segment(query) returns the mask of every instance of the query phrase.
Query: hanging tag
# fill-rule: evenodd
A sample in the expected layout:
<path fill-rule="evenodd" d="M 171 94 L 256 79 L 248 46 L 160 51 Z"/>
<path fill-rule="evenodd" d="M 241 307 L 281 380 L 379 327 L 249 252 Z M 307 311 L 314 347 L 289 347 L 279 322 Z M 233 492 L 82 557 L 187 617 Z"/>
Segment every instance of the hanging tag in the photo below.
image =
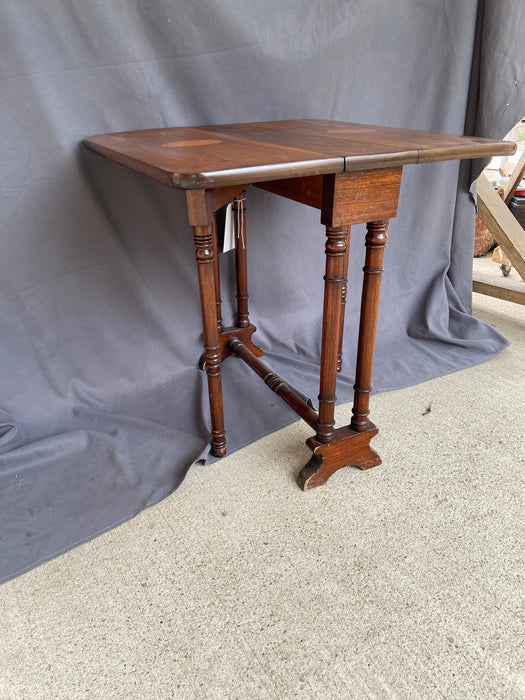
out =
<path fill-rule="evenodd" d="M 225 222 L 224 233 L 223 252 L 225 253 L 235 248 L 235 232 L 233 222 L 233 215 L 232 211 L 233 203 L 231 202 L 226 206 Z"/>

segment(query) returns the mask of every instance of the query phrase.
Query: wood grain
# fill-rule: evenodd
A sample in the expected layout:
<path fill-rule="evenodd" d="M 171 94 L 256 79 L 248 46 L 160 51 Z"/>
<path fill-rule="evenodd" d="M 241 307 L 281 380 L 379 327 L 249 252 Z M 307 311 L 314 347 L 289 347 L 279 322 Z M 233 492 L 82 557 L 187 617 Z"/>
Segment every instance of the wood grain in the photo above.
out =
<path fill-rule="evenodd" d="M 370 422 L 367 431 L 356 432 L 349 427 L 338 428 L 334 432 L 334 440 L 326 444 L 319 441 L 315 438 L 309 438 L 306 443 L 313 452 L 312 457 L 299 474 L 297 478 L 297 483 L 304 491 L 324 484 L 338 470 L 347 466 L 353 466 L 365 470 L 381 464 L 381 458 L 370 446 L 371 439 L 377 435 L 378 429 Z"/>
<path fill-rule="evenodd" d="M 372 219 L 388 219 L 396 217 L 401 182 L 402 168 L 397 167 L 387 169 L 383 168 L 372 171 L 358 171 L 324 176 L 323 199 L 321 222 L 326 226 L 339 226 L 366 222 Z"/>
<path fill-rule="evenodd" d="M 304 420 L 314 429 L 318 419 L 318 413 L 304 399 L 294 388 L 287 384 L 285 380 L 267 366 L 245 345 L 240 341 L 238 337 L 234 337 L 229 340 L 228 345 L 229 349 L 241 358 L 260 377 L 271 390 L 279 396 Z"/>
<path fill-rule="evenodd" d="M 384 253 L 387 243 L 388 221 L 378 221 L 368 223 L 365 245 L 366 249 L 362 294 L 354 393 L 354 400 L 352 412 L 351 428 L 357 432 L 368 431 L 370 424 L 368 417 L 375 343 Z"/>
<path fill-rule="evenodd" d="M 211 420 L 211 437 L 212 453 L 218 457 L 226 455 L 226 443 L 223 408 L 221 373 L 221 356 L 217 323 L 216 306 L 216 292 L 214 258 L 216 254 L 214 247 L 213 226 L 193 226 L 195 253 L 197 263 L 204 337 L 205 355 L 205 367 L 207 375 Z"/>
<path fill-rule="evenodd" d="M 349 226 L 338 228 L 326 227 L 325 261 L 325 282 L 322 333 L 319 402 L 319 418 L 317 426 L 316 438 L 319 442 L 326 443 L 332 441 L 334 436 L 334 416 L 336 397 L 337 366 L 343 328 L 343 292 L 345 281 L 345 271 L 349 245 Z"/>
<path fill-rule="evenodd" d="M 331 173 L 399 166 L 412 163 L 465 158 L 475 158 L 514 153 L 515 143 L 489 139 L 325 120 L 291 120 L 285 121 L 193 127 L 177 127 L 126 132 L 93 136 L 83 140 L 86 147 L 112 160 L 171 186 L 186 189 L 201 189 Z"/>

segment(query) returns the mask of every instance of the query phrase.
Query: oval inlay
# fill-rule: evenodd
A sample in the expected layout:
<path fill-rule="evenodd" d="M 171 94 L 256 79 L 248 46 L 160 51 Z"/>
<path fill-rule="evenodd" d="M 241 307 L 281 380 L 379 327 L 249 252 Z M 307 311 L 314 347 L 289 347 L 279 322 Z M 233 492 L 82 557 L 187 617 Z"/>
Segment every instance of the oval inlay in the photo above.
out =
<path fill-rule="evenodd" d="M 213 139 L 201 139 L 199 140 L 194 140 L 178 141 L 170 142 L 162 144 L 162 147 L 191 147 L 206 146 L 221 143 L 221 140 Z"/>

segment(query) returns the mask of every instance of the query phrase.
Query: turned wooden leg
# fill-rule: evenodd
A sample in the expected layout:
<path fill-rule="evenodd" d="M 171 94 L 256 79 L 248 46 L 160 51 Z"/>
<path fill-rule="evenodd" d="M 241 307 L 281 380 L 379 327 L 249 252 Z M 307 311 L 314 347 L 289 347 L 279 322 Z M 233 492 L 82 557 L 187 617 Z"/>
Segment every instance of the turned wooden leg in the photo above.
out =
<path fill-rule="evenodd" d="M 246 232 L 246 191 L 243 191 L 233 199 L 233 218 L 235 230 L 236 249 L 235 247 L 237 299 L 237 314 L 236 325 L 240 328 L 246 328 L 250 326 L 248 307 L 248 301 L 249 297 L 248 292 L 247 263 Z"/>
<path fill-rule="evenodd" d="M 342 368 L 343 345 L 344 335 L 344 325 L 346 306 L 346 302 L 348 286 L 347 282 L 349 259 L 350 237 L 350 227 L 348 227 L 348 240 L 346 252 L 344 257 L 343 274 L 343 280 L 341 296 L 341 309 L 340 332 L 339 351 L 337 361 L 337 373 L 341 372 Z"/>
<path fill-rule="evenodd" d="M 226 444 L 222 397 L 221 370 L 221 356 L 217 324 L 216 301 L 215 259 L 218 254 L 214 242 L 213 225 L 206 226 L 193 226 L 193 230 L 196 253 L 203 325 L 205 353 L 205 366 L 208 382 L 212 430 L 212 453 L 218 457 L 226 455 Z"/>
<path fill-rule="evenodd" d="M 297 482 L 304 490 L 323 485 L 335 471 L 345 466 L 355 466 L 361 469 L 367 469 L 381 464 L 380 456 L 369 446 L 371 440 L 379 430 L 368 420 L 372 370 L 383 257 L 387 239 L 388 221 L 379 221 L 367 224 L 366 249 L 356 376 L 354 405 L 351 425 L 334 430 L 333 423 L 337 358 L 340 337 L 336 329 L 342 329 L 342 287 L 343 257 L 334 252 L 343 250 L 342 236 L 327 228 L 327 268 L 325 294 L 325 307 L 323 323 L 323 356 L 321 368 L 321 387 L 317 436 L 308 439 L 307 443 L 314 454 L 298 476 Z"/>
<path fill-rule="evenodd" d="M 222 302 L 221 298 L 220 275 L 220 259 L 218 242 L 217 219 L 215 214 L 213 220 L 213 243 L 214 255 L 213 260 L 215 280 L 216 315 L 218 332 L 220 333 L 223 331 L 222 310 L 221 306 Z"/>
<path fill-rule="evenodd" d="M 388 221 L 375 221 L 367 224 L 366 244 L 366 256 L 365 260 L 360 321 L 355 383 L 354 388 L 354 402 L 352 411 L 351 428 L 357 432 L 364 432 L 370 429 L 371 423 L 368 418 L 373 362 L 380 294 L 381 277 L 383 270 L 383 260 L 387 239 Z"/>
<path fill-rule="evenodd" d="M 342 332 L 342 304 L 345 264 L 348 252 L 349 227 L 345 226 L 338 228 L 327 226 L 326 231 L 327 238 L 325 247 L 326 261 L 325 285 L 323 315 L 319 403 L 319 417 L 317 427 L 316 440 L 321 443 L 330 443 L 334 437 L 334 416 L 336 396 L 335 392 L 336 386 L 338 356 L 339 352 Z"/>

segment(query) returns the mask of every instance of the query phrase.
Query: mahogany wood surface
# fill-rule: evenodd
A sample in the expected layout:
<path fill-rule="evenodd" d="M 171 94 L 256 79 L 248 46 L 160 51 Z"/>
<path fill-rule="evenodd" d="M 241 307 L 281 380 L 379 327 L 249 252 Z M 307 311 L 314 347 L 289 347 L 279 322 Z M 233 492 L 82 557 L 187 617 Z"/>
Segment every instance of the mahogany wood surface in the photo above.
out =
<path fill-rule="evenodd" d="M 333 473 L 345 466 L 354 466 L 364 470 L 381 464 L 381 458 L 370 446 L 370 441 L 378 433 L 378 429 L 370 422 L 367 431 L 356 432 L 349 427 L 338 428 L 334 432 L 334 440 L 326 445 L 315 438 L 308 438 L 307 444 L 313 452 L 311 459 L 300 472 L 297 478 L 297 482 L 302 489 L 306 490 L 324 484 Z"/>
<path fill-rule="evenodd" d="M 220 276 L 220 263 L 218 251 L 219 251 L 217 221 L 216 216 L 213 216 L 212 230 L 213 234 L 213 247 L 215 252 L 213 262 L 214 266 L 215 286 L 216 310 L 217 329 L 220 334 L 223 330 L 222 307 Z"/>
<path fill-rule="evenodd" d="M 193 227 L 198 273 L 204 336 L 205 356 L 205 366 L 207 375 L 212 428 L 211 442 L 213 454 L 218 457 L 224 456 L 226 452 L 226 441 L 223 410 L 221 372 L 221 356 L 217 323 L 215 274 L 214 257 L 218 254 L 214 247 L 213 225 Z"/>
<path fill-rule="evenodd" d="M 204 338 L 204 354 L 200 365 L 207 373 L 211 420 L 211 444 L 213 455 L 220 457 L 227 453 L 222 399 L 221 364 L 232 353 L 240 357 L 317 432 L 306 442 L 313 455 L 296 480 L 303 489 L 321 485 L 339 468 L 349 465 L 367 469 L 382 462 L 369 443 L 378 431 L 368 416 L 383 257 L 387 239 L 388 220 L 396 216 L 403 165 L 440 160 L 483 157 L 514 152 L 515 143 L 502 141 L 324 120 L 297 120 L 213 126 L 165 128 L 96 136 L 84 140 L 89 149 L 170 186 L 186 189 L 189 222 L 193 229 L 199 281 Z M 307 399 L 258 359 L 264 352 L 251 340 L 256 328 L 249 320 L 245 191 L 250 184 L 320 210 L 321 222 L 326 228 L 324 294 L 318 413 Z M 342 363 L 342 345 L 351 223 L 367 223 L 367 232 L 352 425 L 335 428 L 336 377 Z M 215 211 L 232 200 L 236 246 L 237 313 L 235 327 L 223 328 Z"/>
<path fill-rule="evenodd" d="M 363 432 L 369 429 L 369 400 L 372 387 L 372 372 L 377 322 L 379 307 L 380 291 L 384 252 L 387 242 L 388 220 L 367 223 L 366 246 L 366 252 L 362 293 L 361 309 L 354 393 L 354 402 L 352 412 L 351 428 L 357 432 Z"/>
<path fill-rule="evenodd" d="M 322 208 L 324 175 L 318 175 L 316 176 L 310 176 L 254 183 L 256 187 L 264 190 L 292 200 L 318 209 Z"/>
<path fill-rule="evenodd" d="M 229 341 L 234 337 L 240 340 L 256 357 L 260 357 L 264 354 L 262 349 L 254 344 L 252 340 L 253 335 L 257 329 L 254 325 L 250 324 L 248 327 L 242 328 L 235 326 L 226 327 L 219 331 L 219 349 L 221 362 L 233 354 L 233 350 L 229 346 Z M 198 365 L 201 370 L 206 370 L 206 352 L 201 355 Z"/>
<path fill-rule="evenodd" d="M 342 370 L 343 352 L 344 329 L 344 325 L 347 295 L 348 291 L 348 275 L 350 239 L 350 227 L 348 227 L 348 243 L 343 265 L 343 280 L 341 292 L 340 331 L 339 347 L 337 361 L 337 371 L 339 374 Z"/>
<path fill-rule="evenodd" d="M 515 144 L 511 142 L 328 120 L 291 120 L 285 121 L 194 127 L 177 127 L 126 132 L 93 136 L 83 140 L 86 147 L 106 157 L 171 186 L 187 189 L 210 188 L 354 170 L 372 169 L 431 161 L 484 157 L 515 152 Z"/>
<path fill-rule="evenodd" d="M 371 171 L 354 171 L 331 175 L 324 177 L 323 195 L 321 221 L 325 226 L 336 226 L 346 224 L 363 223 L 372 219 L 388 219 L 396 217 L 400 190 L 402 167 L 382 168 Z"/>
<path fill-rule="evenodd" d="M 325 247 L 326 263 L 322 334 L 319 403 L 319 418 L 317 426 L 316 438 L 319 442 L 326 443 L 332 441 L 334 437 L 334 416 L 336 397 L 336 389 L 337 367 L 343 323 L 342 311 L 343 289 L 345 281 L 344 271 L 346 266 L 345 260 L 348 255 L 349 243 L 349 226 L 338 228 L 326 227 L 326 234 L 327 238 Z"/>
<path fill-rule="evenodd" d="M 389 219 L 396 217 L 402 171 L 401 167 L 375 169 L 374 171 L 365 170 L 271 181 L 259 183 L 254 183 L 256 187 L 318 209 L 322 210 L 321 222 L 327 226 L 366 222 L 372 217 Z"/>

